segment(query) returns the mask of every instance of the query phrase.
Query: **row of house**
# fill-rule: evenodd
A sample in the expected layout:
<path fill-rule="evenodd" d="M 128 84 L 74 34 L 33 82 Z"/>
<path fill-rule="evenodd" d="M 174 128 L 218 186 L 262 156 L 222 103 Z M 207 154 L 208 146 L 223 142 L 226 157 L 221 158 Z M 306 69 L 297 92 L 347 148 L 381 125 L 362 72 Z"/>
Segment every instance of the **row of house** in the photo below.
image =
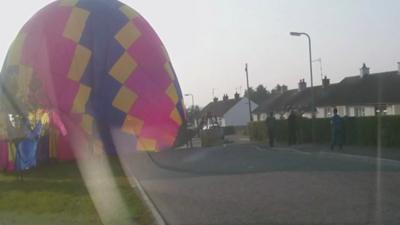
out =
<path fill-rule="evenodd" d="M 275 91 L 270 95 L 259 105 L 250 101 L 252 116 L 254 121 L 261 121 L 266 119 L 268 114 L 272 112 L 277 119 L 286 118 L 293 109 L 304 117 L 311 118 L 314 111 L 316 118 L 327 118 L 332 116 L 334 108 L 337 108 L 339 115 L 351 117 L 374 116 L 378 114 L 387 115 L 400 115 L 400 63 L 398 63 L 398 70 L 378 73 L 370 73 L 370 69 L 364 64 L 360 69 L 360 74 L 355 76 L 346 77 L 341 81 L 337 83 L 331 84 L 328 78 L 324 77 L 320 86 L 308 87 L 304 79 L 300 80 L 296 89 L 281 88 L 279 91 Z M 236 93 L 234 99 L 229 99 L 227 95 L 220 101 L 217 99 L 207 105 L 202 111 L 202 116 L 210 115 L 218 119 L 220 126 L 245 126 L 250 121 L 249 102 L 246 97 L 241 97 Z M 313 104 L 312 100 L 313 98 L 315 107 L 313 112 Z"/>

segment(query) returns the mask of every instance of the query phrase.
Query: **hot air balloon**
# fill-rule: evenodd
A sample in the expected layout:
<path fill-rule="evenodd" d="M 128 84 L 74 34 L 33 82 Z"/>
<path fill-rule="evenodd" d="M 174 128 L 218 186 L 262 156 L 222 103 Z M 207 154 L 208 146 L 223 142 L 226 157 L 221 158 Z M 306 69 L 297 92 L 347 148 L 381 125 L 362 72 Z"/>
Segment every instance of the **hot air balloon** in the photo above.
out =
<path fill-rule="evenodd" d="M 2 71 L 0 81 L 2 85 L 1 96 L 3 114 L 14 115 L 25 117 L 32 111 L 40 110 L 46 113 L 50 124 L 48 129 L 58 134 L 50 142 L 50 155 L 62 160 L 74 159 L 74 151 L 70 143 L 72 135 L 80 135 L 93 144 L 99 143 L 107 154 L 115 153 L 115 138 L 111 133 L 117 130 L 119 139 L 129 140 L 128 151 L 159 151 L 173 146 L 185 118 L 181 89 L 167 52 L 159 37 L 146 20 L 135 10 L 116 0 L 60 0 L 50 4 L 38 12 L 23 26 L 9 50 Z"/>

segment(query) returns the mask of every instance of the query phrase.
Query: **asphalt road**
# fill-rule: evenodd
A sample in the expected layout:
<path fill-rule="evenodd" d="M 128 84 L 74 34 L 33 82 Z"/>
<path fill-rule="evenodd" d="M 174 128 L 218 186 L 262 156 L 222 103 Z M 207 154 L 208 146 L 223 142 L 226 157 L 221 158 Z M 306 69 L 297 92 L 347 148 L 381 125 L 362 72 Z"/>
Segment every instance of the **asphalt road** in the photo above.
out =
<path fill-rule="evenodd" d="M 216 224 L 302 224 L 306 225 L 321 224 L 400 224 L 400 165 L 379 165 L 361 160 L 293 151 L 286 149 L 265 149 L 252 145 L 232 145 L 230 146 L 191 150 L 179 150 L 150 154 L 143 153 L 137 154 L 130 159 L 130 170 L 140 182 L 168 224 L 187 225 Z"/>

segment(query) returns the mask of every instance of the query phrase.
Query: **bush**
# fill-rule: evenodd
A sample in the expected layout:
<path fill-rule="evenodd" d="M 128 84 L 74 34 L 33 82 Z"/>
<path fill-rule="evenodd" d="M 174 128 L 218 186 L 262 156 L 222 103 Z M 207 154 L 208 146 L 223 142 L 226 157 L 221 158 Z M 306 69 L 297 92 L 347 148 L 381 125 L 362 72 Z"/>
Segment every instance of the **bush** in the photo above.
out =
<path fill-rule="evenodd" d="M 348 117 L 344 118 L 344 134 L 345 144 L 354 145 L 363 145 L 376 146 L 379 139 L 383 147 L 400 147 L 400 116 L 384 116 L 379 118 L 377 117 Z M 330 119 L 315 119 L 314 127 L 315 141 L 317 143 L 330 143 L 331 137 Z M 297 143 L 311 143 L 312 139 L 312 120 L 305 118 L 299 118 L 297 122 Z M 268 137 L 265 122 L 254 122 L 249 125 L 250 139 L 256 141 L 266 141 Z M 288 139 L 288 125 L 287 120 L 276 120 L 276 141 L 286 143 Z M 379 126 L 381 130 L 377 130 Z"/>
<path fill-rule="evenodd" d="M 225 135 L 231 135 L 235 134 L 235 127 L 231 126 L 226 126 L 228 127 L 223 127 L 224 136 Z"/>

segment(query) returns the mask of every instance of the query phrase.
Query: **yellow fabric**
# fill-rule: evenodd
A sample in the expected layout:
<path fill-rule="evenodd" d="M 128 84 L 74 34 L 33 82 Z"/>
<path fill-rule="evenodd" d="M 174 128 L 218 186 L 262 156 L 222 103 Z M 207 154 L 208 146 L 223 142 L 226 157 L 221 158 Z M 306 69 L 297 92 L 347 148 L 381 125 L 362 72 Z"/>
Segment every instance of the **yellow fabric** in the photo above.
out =
<path fill-rule="evenodd" d="M 90 60 L 92 52 L 87 48 L 81 45 L 77 45 L 71 65 L 69 70 L 68 77 L 70 79 L 74 81 L 79 81 L 83 75 Z"/>
<path fill-rule="evenodd" d="M 85 107 L 88 100 L 91 92 L 91 88 L 85 85 L 81 84 L 80 84 L 78 92 L 74 100 L 72 111 L 74 113 L 84 113 L 85 111 Z"/>
<path fill-rule="evenodd" d="M 76 43 L 79 43 L 80 39 L 90 12 L 86 10 L 76 7 L 74 7 L 68 20 L 64 31 L 63 36 L 72 40 Z"/>
<path fill-rule="evenodd" d="M 124 87 L 121 87 L 117 95 L 114 99 L 112 105 L 122 111 L 126 113 L 128 113 L 130 109 L 131 108 L 138 97 L 134 92 L 127 88 L 123 86 Z"/>
<path fill-rule="evenodd" d="M 11 162 L 15 162 L 16 158 L 16 148 L 14 143 L 10 142 L 8 144 L 8 161 Z"/>
<path fill-rule="evenodd" d="M 170 63 L 168 62 L 164 64 L 164 68 L 165 70 L 168 74 L 171 80 L 175 80 L 175 76 L 172 68 L 171 67 Z"/>
<path fill-rule="evenodd" d="M 182 123 L 182 119 L 177 109 L 175 108 L 171 113 L 170 118 L 175 121 L 178 125 L 181 125 Z"/>
<path fill-rule="evenodd" d="M 171 83 L 166 92 L 167 94 L 174 104 L 175 106 L 178 102 L 179 100 L 179 98 L 175 85 L 172 83 Z"/>
<path fill-rule="evenodd" d="M 141 35 L 140 31 L 137 28 L 132 22 L 128 22 L 115 36 L 115 39 L 126 49 L 128 49 Z"/>
<path fill-rule="evenodd" d="M 138 140 L 137 149 L 140 151 L 156 151 L 156 140 L 152 139 L 144 138 L 139 138 Z"/>
<path fill-rule="evenodd" d="M 132 20 L 134 18 L 139 16 L 139 15 L 136 11 L 129 7 L 125 5 L 123 5 L 120 9 L 121 13 L 122 11 L 126 17 L 130 20 Z"/>
<path fill-rule="evenodd" d="M 25 103 L 28 102 L 28 98 L 30 82 L 31 82 L 33 74 L 33 70 L 32 68 L 28 66 L 21 65 L 18 67 L 19 72 L 17 75 L 17 83 L 18 87 L 16 91 L 16 95 L 21 101 Z"/>
<path fill-rule="evenodd" d="M 123 131 L 130 134 L 135 135 L 139 135 L 144 124 L 145 123 L 141 120 L 135 117 L 128 115 L 126 118 L 122 128 Z"/>
<path fill-rule="evenodd" d="M 60 0 L 60 5 L 63 6 L 75 6 L 78 2 L 78 0 Z"/>
<path fill-rule="evenodd" d="M 23 46 L 25 41 L 26 35 L 27 34 L 21 33 L 17 36 L 17 37 L 12 44 L 11 49 L 10 47 L 11 51 L 8 54 L 6 65 L 19 65 L 20 63 L 22 51 Z"/>
<path fill-rule="evenodd" d="M 134 59 L 127 53 L 124 53 L 113 66 L 110 71 L 110 75 L 113 77 L 122 84 L 125 83 L 125 82 L 137 67 L 138 66 Z"/>
<path fill-rule="evenodd" d="M 88 114 L 84 114 L 82 117 L 82 119 L 81 126 L 86 133 L 90 135 L 92 134 L 92 130 L 94 118 L 90 115 Z"/>

